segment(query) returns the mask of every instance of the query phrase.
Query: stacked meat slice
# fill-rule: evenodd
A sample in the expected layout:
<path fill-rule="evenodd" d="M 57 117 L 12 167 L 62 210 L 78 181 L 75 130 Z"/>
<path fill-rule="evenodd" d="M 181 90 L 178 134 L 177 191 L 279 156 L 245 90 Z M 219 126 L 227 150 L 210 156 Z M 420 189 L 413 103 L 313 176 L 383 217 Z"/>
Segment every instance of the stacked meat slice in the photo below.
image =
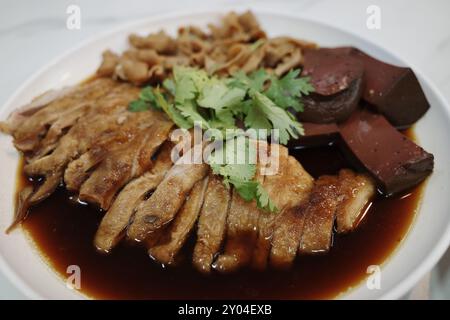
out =
<path fill-rule="evenodd" d="M 109 208 L 117 192 L 131 180 L 147 171 L 152 165 L 152 156 L 167 138 L 173 125 L 161 112 L 154 111 L 134 113 L 127 110 L 128 103 L 138 97 L 139 88 L 107 79 L 97 79 L 68 91 L 40 106 L 25 110 L 21 110 L 19 114 L 13 114 L 3 127 L 14 137 L 15 146 L 26 155 L 25 173 L 30 176 L 41 177 L 43 181 L 37 189 L 22 196 L 23 204 L 16 213 L 15 225 L 25 217 L 28 206 L 43 200 L 49 196 L 63 180 L 69 190 L 78 192 L 81 200 L 95 203 L 105 210 Z"/>
<path fill-rule="evenodd" d="M 298 254 L 311 254 L 328 251 L 332 244 L 334 230 L 340 233 L 354 230 L 375 193 L 374 183 L 366 176 L 344 169 L 336 176 L 322 176 L 315 181 L 295 158 L 289 156 L 287 148 L 276 144 L 258 143 L 261 148 L 260 154 L 269 154 L 268 159 L 258 159 L 256 179 L 263 187 L 278 210 L 275 214 L 261 210 L 254 201 L 247 202 L 234 190 L 226 187 L 219 176 L 213 175 L 207 164 L 201 161 L 204 144 L 196 144 L 174 164 L 170 159 L 174 144 L 168 139 L 173 125 L 160 111 L 131 112 L 127 110 L 128 103 L 138 97 L 139 88 L 107 79 L 98 79 L 82 85 L 43 95 L 11 116 L 7 122 L 1 124 L 1 129 L 12 135 L 16 148 L 23 152 L 26 160 L 25 171 L 29 176 L 40 177 L 43 182 L 34 189 L 27 187 L 20 193 L 14 225 L 24 220 L 29 207 L 47 198 L 62 182 L 69 191 L 79 194 L 79 200 L 96 205 L 105 212 L 94 240 L 97 249 L 109 253 L 124 236 L 144 244 L 151 258 L 165 265 L 177 264 L 180 251 L 191 234 L 196 233 L 196 241 L 192 255 L 193 265 L 199 272 L 209 273 L 213 270 L 223 273 L 232 272 L 247 267 L 262 270 L 268 267 L 285 268 L 290 266 Z"/>

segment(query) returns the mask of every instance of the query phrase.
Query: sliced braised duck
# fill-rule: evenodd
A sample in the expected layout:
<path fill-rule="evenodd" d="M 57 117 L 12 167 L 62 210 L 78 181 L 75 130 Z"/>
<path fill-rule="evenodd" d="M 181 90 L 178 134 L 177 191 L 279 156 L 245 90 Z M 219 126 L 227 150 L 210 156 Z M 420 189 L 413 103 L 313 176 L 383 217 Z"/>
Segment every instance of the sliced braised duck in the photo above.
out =
<path fill-rule="evenodd" d="M 305 209 L 305 219 L 300 246 L 300 253 L 315 253 L 328 251 L 332 243 L 334 220 L 335 222 L 336 209 L 339 202 L 339 185 L 338 178 L 334 176 L 322 176 L 316 181 L 311 193 L 308 204 Z"/>
<path fill-rule="evenodd" d="M 141 176 L 128 183 L 118 195 L 105 215 L 102 220 L 95 236 L 94 243 L 97 249 L 104 252 L 109 252 L 121 239 L 127 227 L 130 223 L 137 205 L 151 192 L 155 189 L 162 180 L 167 172 L 173 164 L 170 156 L 173 145 L 171 142 L 166 142 L 161 148 L 159 152 L 152 168 Z"/>
<path fill-rule="evenodd" d="M 223 183 L 221 178 L 215 175 L 210 174 L 207 188 L 205 194 L 205 199 L 200 214 L 197 227 L 197 237 L 195 247 L 193 253 L 193 264 L 196 269 L 203 273 L 209 273 L 214 259 L 219 252 L 224 241 L 226 232 L 227 219 L 231 198 L 230 191 Z"/>
<path fill-rule="evenodd" d="M 115 163 L 119 166 L 120 157 L 126 157 L 126 151 L 131 154 L 138 156 L 139 141 L 142 145 L 147 138 L 151 147 L 150 151 L 156 145 L 164 138 L 168 136 L 167 127 L 172 124 L 158 112 L 150 111 L 145 113 L 135 113 L 127 112 L 121 115 L 118 120 L 121 124 L 121 130 L 117 132 L 108 132 L 92 143 L 88 151 L 84 153 L 78 158 L 69 163 L 64 174 L 64 181 L 67 189 L 78 192 L 85 181 L 96 171 L 102 167 L 109 165 L 112 167 Z M 153 137 L 154 134 L 160 132 L 162 136 L 158 135 Z M 130 161 L 128 163 L 131 167 L 134 163 Z M 161 128 L 158 127 L 161 123 Z M 147 156 L 143 153 L 142 156 Z"/>
<path fill-rule="evenodd" d="M 300 205 L 286 209 L 282 212 L 280 218 L 276 220 L 272 237 L 270 256 L 270 265 L 277 269 L 286 269 L 291 266 L 297 254 L 299 247 L 303 231 L 305 219 L 305 213 L 304 209 L 307 205 L 308 201 Z"/>
<path fill-rule="evenodd" d="M 275 222 L 282 214 L 285 209 L 295 206 L 307 199 L 313 184 L 313 179 L 303 168 L 297 160 L 289 156 L 287 148 L 279 145 L 272 145 L 270 149 L 271 153 L 270 159 L 277 162 L 279 167 L 275 174 L 267 175 L 263 185 L 272 200 L 273 200 L 279 211 L 278 213 L 269 213 L 265 212 L 260 215 L 258 223 L 258 237 L 252 261 L 252 266 L 257 269 L 264 269 L 266 268 L 271 247 L 272 236 Z"/>
<path fill-rule="evenodd" d="M 177 214 L 175 218 L 165 232 L 165 235 L 161 239 L 158 244 L 150 248 L 148 252 L 151 257 L 162 264 L 170 265 L 175 263 L 177 254 L 184 244 L 189 235 L 193 229 L 197 220 L 204 201 L 205 193 L 208 182 L 208 177 L 207 177 L 197 182 L 192 189 L 183 206 Z"/>
<path fill-rule="evenodd" d="M 105 96 L 118 87 L 131 87 L 128 85 L 118 85 L 118 83 L 109 79 L 99 79 L 71 89 L 65 89 L 59 94 L 55 94 L 34 106 L 25 107 L 28 112 L 21 112 L 19 117 L 16 112 L 10 117 L 9 124 L 9 132 L 14 138 L 14 143 L 17 149 L 26 152 L 33 152 L 40 147 L 41 140 L 47 138 L 47 142 L 55 142 L 58 137 L 62 134 L 64 130 L 72 126 L 83 113 L 81 110 L 86 111 L 99 99 Z M 36 111 L 30 113 L 30 109 Z"/>
<path fill-rule="evenodd" d="M 366 208 L 370 201 L 374 198 L 376 191 L 374 183 L 372 179 L 366 175 L 362 174 L 355 174 L 352 170 L 344 169 L 339 172 L 339 186 L 340 202 L 337 207 L 336 212 L 336 224 L 338 233 L 342 233 L 351 231 L 355 229 L 358 223 L 363 217 Z"/>
<path fill-rule="evenodd" d="M 143 174 L 150 167 L 152 163 L 151 159 L 153 155 L 160 146 L 168 137 L 172 123 L 166 120 L 160 115 L 148 129 L 144 129 L 130 141 L 122 145 L 119 149 L 114 151 L 105 158 L 81 187 L 79 194 L 81 200 L 96 204 L 102 209 L 107 210 L 116 193 L 130 180 Z"/>
<path fill-rule="evenodd" d="M 257 237 L 258 218 L 262 211 L 257 206 L 256 201 L 247 202 L 234 190 L 232 194 L 230 206 L 227 218 L 227 228 L 224 252 L 222 252 L 212 266 L 218 271 L 224 273 L 233 272 L 246 265 L 251 261 L 255 244 Z M 263 176 L 257 176 L 257 181 L 263 180 Z"/>
<path fill-rule="evenodd" d="M 129 226 L 127 234 L 129 238 L 138 241 L 143 241 L 148 235 L 172 221 L 176 214 L 183 204 L 187 196 L 195 183 L 202 179 L 208 174 L 209 165 L 201 161 L 203 146 L 199 144 L 195 146 L 180 158 L 174 166 L 169 171 L 149 199 L 145 200 L 137 207 L 135 217 L 133 223 Z"/>
<path fill-rule="evenodd" d="M 88 150 L 97 140 L 101 140 L 105 135 L 109 135 L 113 132 L 119 132 L 122 124 L 121 120 L 128 112 L 124 106 L 137 96 L 138 90 L 128 85 L 122 84 L 117 86 L 94 105 L 91 111 L 73 126 L 70 129 L 67 133 L 60 138 L 56 147 L 53 152 L 40 158 L 35 158 L 25 165 L 24 170 L 27 175 L 34 176 L 43 177 L 43 183 L 28 198 L 29 205 L 35 204 L 45 199 L 52 194 L 59 184 L 61 183 L 64 171 L 69 162 L 75 159 Z M 24 216 L 24 214 L 17 212 L 16 217 Z M 12 224 L 17 224 L 17 220 Z"/>

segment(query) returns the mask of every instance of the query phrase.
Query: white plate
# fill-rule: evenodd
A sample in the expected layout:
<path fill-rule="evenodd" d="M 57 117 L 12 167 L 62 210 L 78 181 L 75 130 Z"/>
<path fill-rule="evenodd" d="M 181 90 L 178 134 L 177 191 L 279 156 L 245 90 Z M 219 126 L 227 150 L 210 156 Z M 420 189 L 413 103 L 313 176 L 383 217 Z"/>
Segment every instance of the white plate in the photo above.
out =
<path fill-rule="evenodd" d="M 412 228 L 403 242 L 391 257 L 382 267 L 381 280 L 381 290 L 369 290 L 363 283 L 346 294 L 342 298 L 357 299 L 392 299 L 401 297 L 428 271 L 432 268 L 447 248 L 450 241 L 450 194 L 448 185 L 450 180 L 450 154 L 447 139 L 450 135 L 450 110 L 442 96 L 431 83 L 415 70 L 431 106 L 430 111 L 416 124 L 416 132 L 422 146 L 435 155 L 435 170 L 428 182 L 420 210 Z M 186 14 L 175 14 L 160 16 L 124 26 L 97 37 L 66 53 L 46 66 L 34 75 L 21 87 L 15 93 L 0 110 L 0 118 L 4 120 L 12 110 L 28 102 L 37 95 L 49 89 L 75 84 L 87 77 L 95 71 L 100 61 L 100 53 L 108 47 L 119 52 L 127 48 L 127 35 L 133 32 L 145 34 L 162 29 L 174 33 L 179 26 L 193 24 L 205 27 L 207 23 L 219 21 L 222 12 L 199 12 Z M 0 270 L 25 294 L 31 298 L 69 299 L 84 297 L 78 293 L 67 289 L 64 282 L 51 270 L 40 255 L 32 247 L 22 232 L 18 230 L 7 236 L 2 232 L 0 236 Z M 287 15 L 280 15 L 262 11 L 255 12 L 263 27 L 271 36 L 286 35 L 315 41 L 322 46 L 337 46 L 350 45 L 355 46 L 384 61 L 399 65 L 405 65 L 400 58 L 360 37 L 323 24 Z M 0 139 L 0 174 L 2 185 L 0 192 L 0 230 L 5 230 L 12 218 L 15 183 L 18 157 L 9 137 L 2 135 Z"/>

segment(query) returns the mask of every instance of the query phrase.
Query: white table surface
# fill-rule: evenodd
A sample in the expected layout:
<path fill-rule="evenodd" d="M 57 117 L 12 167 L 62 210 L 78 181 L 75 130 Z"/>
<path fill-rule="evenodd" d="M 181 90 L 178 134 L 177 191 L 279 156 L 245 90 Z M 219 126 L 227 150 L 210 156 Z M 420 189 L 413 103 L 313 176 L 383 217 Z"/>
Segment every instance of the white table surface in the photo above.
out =
<path fill-rule="evenodd" d="M 260 0 L 256 1 L 232 0 L 166 0 L 162 1 L 146 0 L 44 0 L 37 1 L 25 0 L 0 0 L 0 105 L 4 103 L 17 87 L 39 68 L 51 59 L 85 39 L 119 24 L 161 13 L 194 9 L 224 8 L 224 12 L 234 6 L 247 6 L 251 8 L 269 9 L 275 12 L 287 12 L 329 23 L 358 34 L 387 48 L 397 54 L 431 80 L 450 102 L 450 1 L 446 0 L 307 0 Z M 431 298 L 440 299 L 450 299 L 450 252 L 449 250 L 431 274 Z M 81 8 L 81 29 L 69 31 L 66 27 L 66 8 L 73 3 Z M 381 30 L 369 30 L 366 26 L 366 8 L 370 5 L 378 5 L 381 10 Z M 0 299 L 21 299 L 26 298 L 0 273 Z M 426 287 L 426 280 L 425 285 L 419 286 L 417 292 Z"/>

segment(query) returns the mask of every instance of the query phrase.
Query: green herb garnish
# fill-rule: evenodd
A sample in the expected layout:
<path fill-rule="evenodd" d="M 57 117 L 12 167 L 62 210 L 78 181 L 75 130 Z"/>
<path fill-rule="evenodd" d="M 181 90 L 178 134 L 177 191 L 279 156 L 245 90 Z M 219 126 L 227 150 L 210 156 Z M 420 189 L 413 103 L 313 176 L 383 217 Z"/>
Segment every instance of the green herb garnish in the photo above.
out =
<path fill-rule="evenodd" d="M 195 123 L 200 123 L 203 129 L 217 129 L 223 131 L 227 129 L 236 129 L 237 120 L 242 121 L 247 129 L 279 129 L 279 142 L 286 145 L 289 140 L 303 134 L 303 127 L 296 119 L 290 110 L 298 112 L 304 111 L 301 97 L 314 91 L 308 77 L 299 77 L 300 69 L 292 70 L 280 79 L 262 69 L 255 71 L 248 75 L 242 72 L 237 72 L 233 76 L 225 78 L 210 76 L 203 70 L 187 67 L 175 67 L 173 71 L 173 79 L 166 79 L 163 83 L 163 88 L 146 87 L 142 89 L 138 100 L 132 101 L 129 105 L 129 111 L 138 112 L 153 108 L 163 110 L 177 126 L 187 129 L 192 128 Z M 228 162 L 223 163 L 216 161 L 222 154 L 216 151 L 212 156 L 210 164 L 214 173 L 222 176 L 227 186 L 233 185 L 242 198 L 249 201 L 255 198 L 259 207 L 272 212 L 277 210 L 260 183 L 254 180 L 256 168 L 256 164 L 232 164 Z M 249 144 L 247 140 L 244 148 L 237 148 L 234 153 L 241 156 L 249 151 Z M 241 138 L 247 138 L 238 136 L 225 141 L 224 147 L 222 152 L 226 151 L 228 143 L 234 143 Z"/>

